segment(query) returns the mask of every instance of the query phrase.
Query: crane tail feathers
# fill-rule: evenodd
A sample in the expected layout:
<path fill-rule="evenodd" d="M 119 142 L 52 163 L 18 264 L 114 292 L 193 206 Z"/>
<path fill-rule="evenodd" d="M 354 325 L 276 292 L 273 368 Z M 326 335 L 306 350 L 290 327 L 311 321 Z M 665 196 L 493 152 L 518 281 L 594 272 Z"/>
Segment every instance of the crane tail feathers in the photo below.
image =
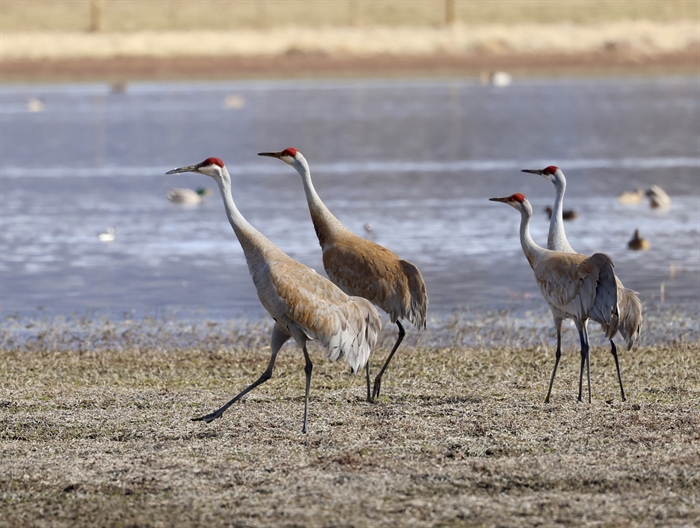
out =
<path fill-rule="evenodd" d="M 627 350 L 631 350 L 639 341 L 641 336 L 641 328 L 643 320 L 642 311 L 642 305 L 637 292 L 623 287 L 618 289 L 618 297 L 620 308 L 620 324 L 618 330 L 621 335 L 625 340 L 627 345 Z"/>
<path fill-rule="evenodd" d="M 429 303 L 425 283 L 420 272 L 416 266 L 409 262 L 404 260 L 400 260 L 400 264 L 408 282 L 408 297 L 405 301 L 403 315 L 418 329 L 425 328 L 426 324 L 428 303 Z"/>
<path fill-rule="evenodd" d="M 366 299 L 358 297 L 350 297 L 350 302 L 347 306 L 347 317 L 343 325 L 328 339 L 322 341 L 326 349 L 326 357 L 333 361 L 344 359 L 355 374 L 364 367 L 369 359 L 372 350 L 376 345 L 381 327 L 381 319 L 375 307 Z"/>

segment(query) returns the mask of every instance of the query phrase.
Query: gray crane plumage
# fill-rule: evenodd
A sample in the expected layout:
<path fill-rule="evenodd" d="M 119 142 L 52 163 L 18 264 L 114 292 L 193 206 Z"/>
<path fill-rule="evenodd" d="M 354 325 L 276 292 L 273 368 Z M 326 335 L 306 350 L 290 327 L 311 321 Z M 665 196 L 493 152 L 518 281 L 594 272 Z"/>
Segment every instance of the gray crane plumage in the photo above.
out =
<path fill-rule="evenodd" d="M 578 330 L 581 343 L 581 357 L 578 400 L 582 400 L 583 367 L 586 366 L 588 385 L 588 401 L 591 402 L 590 365 L 590 349 L 587 330 L 588 319 L 592 319 L 606 325 L 609 335 L 613 335 L 617 330 L 619 322 L 616 284 L 612 260 L 605 254 L 597 253 L 589 257 L 583 254 L 554 251 L 540 247 L 533 240 L 530 234 L 529 225 L 533 214 L 531 205 L 524 195 L 517 193 L 510 196 L 490 199 L 511 205 L 521 213 L 520 235 L 521 247 L 534 273 L 540 292 L 552 310 L 556 324 L 560 326 L 563 319 L 572 318 Z M 561 338 L 558 332 L 556 359 L 545 402 L 549 402 L 553 384 L 561 354 Z"/>
<path fill-rule="evenodd" d="M 643 319 L 641 302 L 636 291 L 626 288 L 615 274 L 617 288 L 619 315 L 618 331 L 610 335 L 610 330 L 603 322 L 601 325 L 611 345 L 611 353 L 615 362 L 621 393 L 622 402 L 626 400 L 619 364 L 617 349 L 613 339 L 616 333 L 620 334 L 626 342 L 627 350 L 631 350 L 640 338 Z M 555 188 L 555 197 L 548 235 L 547 249 L 571 253 L 577 253 L 568 242 L 565 230 L 563 218 L 563 200 L 567 184 L 565 175 L 560 168 L 553 165 L 541 170 L 537 169 L 524 169 L 523 172 L 540 175 L 552 182 Z M 560 342 L 560 336 L 561 320 L 556 319 L 562 315 L 553 313 L 558 334 L 558 342 Z"/>

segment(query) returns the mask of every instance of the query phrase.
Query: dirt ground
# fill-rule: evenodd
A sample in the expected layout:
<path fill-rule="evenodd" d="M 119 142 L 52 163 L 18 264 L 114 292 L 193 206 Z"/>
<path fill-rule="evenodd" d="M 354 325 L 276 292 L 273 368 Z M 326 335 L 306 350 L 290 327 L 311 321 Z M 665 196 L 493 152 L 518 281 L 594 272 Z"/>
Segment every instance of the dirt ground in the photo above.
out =
<path fill-rule="evenodd" d="M 594 348 L 592 362 L 593 404 L 577 403 L 578 359 L 574 350 L 565 350 L 550 405 L 543 402 L 553 361 L 552 348 L 401 348 L 383 382 L 383 394 L 375 405 L 364 401 L 363 377 L 349 375 L 345 365 L 329 363 L 314 346 L 309 434 L 301 434 L 304 377 L 302 356 L 293 346 L 285 345 L 272 379 L 210 425 L 188 420 L 218 407 L 263 372 L 270 353 L 264 346 L 157 351 L 142 349 L 47 352 L 12 349 L 0 350 L 0 526 L 464 526 L 602 525 L 629 526 L 691 526 L 700 524 L 700 345 L 696 342 L 622 352 L 621 361 L 628 401 L 622 404 L 611 355 L 606 349 Z M 387 352 L 384 348 L 373 358 L 374 369 Z"/>

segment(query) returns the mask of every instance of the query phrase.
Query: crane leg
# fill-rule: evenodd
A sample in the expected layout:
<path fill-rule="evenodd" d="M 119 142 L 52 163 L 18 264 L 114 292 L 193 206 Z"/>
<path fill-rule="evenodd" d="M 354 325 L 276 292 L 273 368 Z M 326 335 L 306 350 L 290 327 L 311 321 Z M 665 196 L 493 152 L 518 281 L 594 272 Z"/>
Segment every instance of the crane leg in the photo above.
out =
<path fill-rule="evenodd" d="M 618 380 L 620 385 L 622 402 L 626 402 L 626 398 L 623 386 L 619 364 L 617 351 L 616 346 L 612 340 L 610 340 L 611 346 L 611 352 L 614 359 L 617 372 Z"/>
<path fill-rule="evenodd" d="M 304 343 L 303 350 L 305 361 L 305 372 L 306 376 L 305 393 L 305 400 L 302 433 L 307 433 L 308 413 L 308 405 L 310 385 L 311 377 L 313 366 L 307 351 L 306 345 Z"/>
<path fill-rule="evenodd" d="M 371 393 L 370 370 L 369 359 L 366 364 L 366 374 L 367 396 L 367 400 L 369 403 L 373 403 L 373 401 Z"/>
<path fill-rule="evenodd" d="M 272 373 L 275 361 L 281 346 L 291 337 L 285 333 L 276 325 L 273 328 L 271 339 L 271 357 L 269 361 L 267 369 L 263 373 L 257 380 L 242 391 L 222 407 L 207 415 L 192 419 L 192 421 L 203 421 L 209 423 L 216 419 L 221 417 L 226 410 L 234 403 L 241 399 L 245 395 L 259 385 L 265 382 L 271 378 Z"/>
<path fill-rule="evenodd" d="M 381 388 L 381 383 L 382 377 L 390 362 L 394 354 L 398 348 L 403 339 L 405 335 L 405 330 L 398 319 L 396 322 L 399 330 L 399 334 L 397 339 L 392 349 L 379 373 L 376 375 L 374 386 L 372 398 L 373 399 L 379 396 Z"/>
<path fill-rule="evenodd" d="M 561 355 L 561 321 L 559 321 L 557 325 L 557 348 L 555 358 L 555 364 L 552 373 L 550 381 L 549 388 L 547 395 L 545 399 L 545 403 L 549 403 L 554 380 L 558 365 Z"/>
<path fill-rule="evenodd" d="M 591 393 L 590 370 L 590 356 L 587 332 L 585 324 L 579 328 L 581 344 L 581 359 L 579 383 L 578 401 L 582 402 L 582 386 L 584 365 L 586 366 L 588 387 L 588 403 L 591 403 Z"/>

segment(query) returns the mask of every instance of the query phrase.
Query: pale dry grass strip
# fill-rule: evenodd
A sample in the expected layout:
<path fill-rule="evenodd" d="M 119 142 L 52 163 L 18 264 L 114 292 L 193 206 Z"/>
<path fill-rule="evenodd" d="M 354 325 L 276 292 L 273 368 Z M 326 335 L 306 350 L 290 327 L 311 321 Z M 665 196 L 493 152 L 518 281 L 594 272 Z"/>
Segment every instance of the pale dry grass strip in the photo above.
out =
<path fill-rule="evenodd" d="M 700 35 L 697 21 L 680 21 L 665 23 L 642 21 L 624 21 L 598 24 L 594 26 L 568 24 L 540 25 L 530 23 L 516 26 L 501 25 L 457 26 L 451 28 L 411 27 L 317 28 L 281 27 L 263 31 L 256 30 L 212 31 L 111 33 L 3 32 L 0 36 L 0 60 L 73 58 L 209 56 L 272 56 L 293 53 L 319 53 L 337 55 L 410 55 L 498 53 L 575 53 L 607 50 L 646 54 L 666 53 L 691 49 L 699 45 Z"/>
<path fill-rule="evenodd" d="M 126 0 L 15 0 L 3 0 L 0 4 L 0 31 L 84 31 L 91 27 L 91 5 L 101 4 L 100 26 L 103 31 L 168 31 L 204 28 L 215 30 L 288 26 L 310 27 L 383 25 L 392 27 L 405 26 L 440 26 L 446 23 L 447 0 L 199 0 L 195 1 L 173 0 L 144 1 Z M 471 25 L 539 23 L 543 24 L 570 23 L 594 25 L 607 21 L 624 20 L 649 20 L 653 21 L 698 20 L 697 0 L 453 0 L 455 21 Z"/>

